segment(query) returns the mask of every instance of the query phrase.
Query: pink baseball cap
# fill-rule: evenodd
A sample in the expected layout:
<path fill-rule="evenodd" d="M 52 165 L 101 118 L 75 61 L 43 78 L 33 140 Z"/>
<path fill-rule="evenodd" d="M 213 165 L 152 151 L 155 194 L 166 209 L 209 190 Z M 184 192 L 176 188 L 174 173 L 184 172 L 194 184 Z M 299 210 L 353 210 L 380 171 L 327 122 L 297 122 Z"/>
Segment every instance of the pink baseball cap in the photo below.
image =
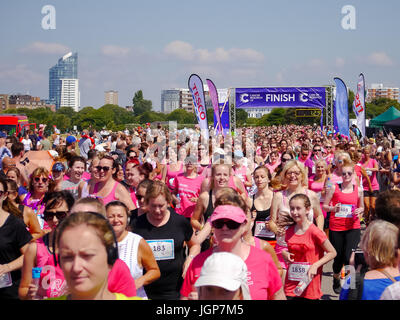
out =
<path fill-rule="evenodd" d="M 216 220 L 223 219 L 227 219 L 232 220 L 238 223 L 242 223 L 247 220 L 246 214 L 244 212 L 240 207 L 229 205 L 220 205 L 215 208 L 215 209 L 211 216 L 210 221 L 212 222 Z"/>

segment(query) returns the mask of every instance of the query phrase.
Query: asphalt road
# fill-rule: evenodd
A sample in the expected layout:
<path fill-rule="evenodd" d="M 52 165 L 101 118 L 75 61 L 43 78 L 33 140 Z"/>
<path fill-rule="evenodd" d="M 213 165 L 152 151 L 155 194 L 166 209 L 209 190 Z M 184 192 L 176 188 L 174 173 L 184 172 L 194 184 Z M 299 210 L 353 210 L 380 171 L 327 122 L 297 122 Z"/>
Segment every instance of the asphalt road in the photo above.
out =
<path fill-rule="evenodd" d="M 323 273 L 322 277 L 321 288 L 323 295 L 320 300 L 339 300 L 339 295 L 334 292 L 332 288 L 333 279 L 332 274 L 333 274 L 332 269 L 333 260 L 323 266 Z"/>

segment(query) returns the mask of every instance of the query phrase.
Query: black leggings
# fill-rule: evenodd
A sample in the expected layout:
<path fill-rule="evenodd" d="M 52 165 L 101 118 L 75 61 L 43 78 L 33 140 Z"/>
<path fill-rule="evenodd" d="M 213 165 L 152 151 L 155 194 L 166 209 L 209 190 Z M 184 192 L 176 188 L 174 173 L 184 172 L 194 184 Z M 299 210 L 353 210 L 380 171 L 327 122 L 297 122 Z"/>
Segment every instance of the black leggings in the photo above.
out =
<path fill-rule="evenodd" d="M 337 252 L 337 254 L 333 262 L 333 274 L 339 274 L 344 264 L 345 265 L 349 265 L 351 254 L 353 249 L 356 249 L 360 241 L 360 229 L 353 229 L 345 231 L 329 231 L 329 239 L 333 246 Z"/>

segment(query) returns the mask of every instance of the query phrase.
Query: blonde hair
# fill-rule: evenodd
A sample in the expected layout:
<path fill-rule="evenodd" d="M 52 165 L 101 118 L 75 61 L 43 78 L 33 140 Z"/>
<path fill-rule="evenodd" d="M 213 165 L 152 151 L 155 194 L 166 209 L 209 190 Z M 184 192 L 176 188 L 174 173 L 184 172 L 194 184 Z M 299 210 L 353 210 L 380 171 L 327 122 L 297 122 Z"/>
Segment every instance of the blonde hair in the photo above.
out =
<path fill-rule="evenodd" d="M 345 158 L 344 161 L 346 161 L 346 160 L 350 162 L 352 162 L 351 158 L 350 157 L 349 153 L 342 151 L 338 151 L 340 152 L 335 153 L 334 160 L 335 158 L 335 164 L 339 163 L 338 162 L 338 158 L 340 157 L 344 157 Z"/>
<path fill-rule="evenodd" d="M 368 265 L 373 269 L 381 268 L 389 266 L 396 267 L 398 258 L 398 239 L 399 229 L 393 224 L 383 220 L 374 220 L 368 227 L 360 242 L 360 246 L 364 253 Z"/>
<path fill-rule="evenodd" d="M 308 178 L 307 173 L 305 167 L 300 161 L 296 160 L 289 160 L 285 165 L 280 175 L 281 177 L 281 181 L 284 182 L 286 178 L 286 174 L 288 170 L 296 166 L 297 167 L 299 168 L 301 175 L 301 182 L 302 186 L 308 186 Z"/>
<path fill-rule="evenodd" d="M 217 167 L 222 166 L 224 166 L 228 168 L 229 172 L 229 177 L 231 174 L 232 170 L 232 166 L 230 164 L 224 163 L 220 163 L 212 165 L 211 172 L 211 176 L 212 178 L 210 182 L 210 189 L 214 189 L 214 179 L 216 172 Z"/>

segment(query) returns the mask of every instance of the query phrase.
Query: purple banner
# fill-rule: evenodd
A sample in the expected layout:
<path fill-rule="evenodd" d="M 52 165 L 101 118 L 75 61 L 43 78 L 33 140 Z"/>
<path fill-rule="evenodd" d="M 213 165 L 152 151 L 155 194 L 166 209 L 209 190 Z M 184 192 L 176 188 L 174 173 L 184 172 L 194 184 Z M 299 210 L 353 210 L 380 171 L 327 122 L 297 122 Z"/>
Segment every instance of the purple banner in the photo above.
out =
<path fill-rule="evenodd" d="M 236 88 L 236 108 L 258 108 L 263 107 L 292 108 L 306 107 L 315 108 L 324 108 L 326 104 L 325 91 L 325 87 L 277 87 L 273 88 Z"/>
<path fill-rule="evenodd" d="M 225 108 L 224 107 L 225 103 L 219 103 L 220 121 L 222 128 L 222 132 L 224 136 L 228 133 L 230 129 L 229 120 L 229 102 L 227 102 Z M 217 126 L 217 121 L 215 113 L 214 114 L 214 127 L 216 130 L 216 134 L 219 134 L 220 132 L 218 124 Z"/>

